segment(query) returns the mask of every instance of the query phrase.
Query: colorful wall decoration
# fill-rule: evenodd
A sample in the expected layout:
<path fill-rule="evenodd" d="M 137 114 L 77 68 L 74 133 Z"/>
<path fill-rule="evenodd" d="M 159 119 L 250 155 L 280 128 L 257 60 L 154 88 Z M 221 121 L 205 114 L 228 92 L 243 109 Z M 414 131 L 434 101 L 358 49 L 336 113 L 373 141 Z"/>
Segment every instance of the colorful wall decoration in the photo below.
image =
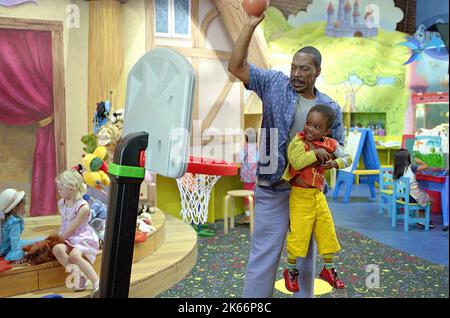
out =
<path fill-rule="evenodd" d="M 316 0 L 304 10 L 295 15 L 290 15 L 287 20 L 277 8 L 271 7 L 266 11 L 266 17 L 263 22 L 263 31 L 271 52 L 292 55 L 303 46 L 311 45 L 318 48 L 323 55 L 322 73 L 317 82 L 318 87 L 337 101 L 345 112 L 386 112 L 386 135 L 403 135 L 403 116 L 409 104 L 410 92 L 406 82 L 408 69 L 404 64 L 410 56 L 410 48 L 398 44 L 405 41 L 407 34 L 395 31 L 397 23 L 403 19 L 403 11 L 396 7 L 393 0 L 370 1 L 362 0 Z"/>
<path fill-rule="evenodd" d="M 449 74 L 448 35 L 449 5 L 447 1 L 435 0 L 428 1 L 417 1 L 416 14 L 416 25 L 417 29 L 414 35 L 406 38 L 401 44 L 407 47 L 410 51 L 408 56 L 409 58 L 405 63 L 410 69 L 408 81 L 411 93 L 435 93 L 448 92 Z M 420 126 L 416 118 L 423 116 L 423 108 L 416 106 L 412 102 L 406 113 L 404 123 L 405 129 L 405 133 L 415 133 Z M 447 135 L 448 133 L 448 102 L 441 105 L 434 105 L 431 109 L 435 112 L 441 107 L 447 108 L 447 111 L 442 111 L 439 122 L 446 125 Z"/>
<path fill-rule="evenodd" d="M 427 163 L 431 167 L 444 167 L 444 159 L 443 150 L 441 144 L 441 136 L 417 136 L 413 147 L 413 151 L 414 157 L 422 160 Z"/>
<path fill-rule="evenodd" d="M 15 6 L 29 2 L 32 2 L 37 3 L 37 0 L 0 0 L 0 6 L 4 6 L 9 7 Z"/>
<path fill-rule="evenodd" d="M 448 41 L 449 4 L 445 1 L 429 0 L 431 1 L 418 1 L 416 10 L 417 14 L 416 19 L 416 23 L 417 29 L 414 35 L 406 38 L 407 41 L 400 43 L 410 49 L 410 55 L 405 64 L 411 63 L 410 83 L 410 87 L 413 92 L 448 92 L 449 76 L 449 60 L 448 49 L 443 38 L 446 35 L 437 32 L 436 24 L 446 24 L 447 33 L 446 36 Z"/>

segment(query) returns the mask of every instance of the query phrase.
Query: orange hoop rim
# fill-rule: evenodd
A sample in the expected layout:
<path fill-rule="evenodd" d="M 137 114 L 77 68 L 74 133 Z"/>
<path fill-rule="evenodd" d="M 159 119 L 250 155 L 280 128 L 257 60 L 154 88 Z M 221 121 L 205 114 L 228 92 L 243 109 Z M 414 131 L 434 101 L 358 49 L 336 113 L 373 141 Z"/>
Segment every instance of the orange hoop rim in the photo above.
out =
<path fill-rule="evenodd" d="M 232 176 L 236 175 L 238 171 L 238 167 L 236 164 L 222 160 L 208 158 L 189 156 L 189 162 L 187 168 L 187 172 L 192 173 L 209 175 Z"/>

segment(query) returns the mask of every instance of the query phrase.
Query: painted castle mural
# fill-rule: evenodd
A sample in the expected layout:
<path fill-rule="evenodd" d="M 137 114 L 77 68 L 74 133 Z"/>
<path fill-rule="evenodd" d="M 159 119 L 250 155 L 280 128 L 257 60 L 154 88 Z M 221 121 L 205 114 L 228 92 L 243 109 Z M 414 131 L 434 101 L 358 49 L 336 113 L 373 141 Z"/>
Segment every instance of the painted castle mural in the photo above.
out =
<path fill-rule="evenodd" d="M 337 19 L 335 20 L 334 14 L 335 10 L 332 2 L 330 0 L 327 10 L 327 24 L 325 30 L 326 35 L 333 37 L 368 37 L 377 36 L 378 32 L 375 21 L 375 8 L 367 7 L 363 17 L 361 17 L 359 1 L 355 0 L 352 8 L 349 0 L 339 0 L 339 3 L 337 13 Z"/>
<path fill-rule="evenodd" d="M 444 83 L 448 83 L 448 53 L 441 42 L 437 45 L 436 37 L 428 36 L 429 46 L 423 51 L 422 40 L 417 38 L 407 45 L 400 45 L 408 38 L 414 38 L 405 33 L 396 31 L 397 24 L 403 20 L 404 14 L 400 8 L 396 7 L 393 0 L 315 0 L 305 10 L 285 17 L 277 8 L 271 7 L 266 11 L 266 17 L 263 21 L 262 27 L 269 49 L 273 54 L 285 56 L 287 62 L 273 66 L 289 74 L 291 57 L 301 47 L 310 45 L 318 48 L 322 54 L 322 72 L 316 83 L 319 89 L 329 95 L 339 103 L 344 113 L 374 113 L 385 114 L 382 124 L 386 130 L 386 135 L 402 135 L 405 123 L 398 118 L 405 118 L 405 112 L 411 104 L 411 86 L 423 90 L 426 85 L 429 91 L 432 86 L 441 91 Z M 410 72 L 424 77 L 427 83 L 410 81 Z M 434 71 L 433 80 L 423 75 L 423 68 Z M 432 84 L 436 79 L 437 69 L 443 70 L 442 79 L 437 79 L 438 83 Z M 421 44 L 419 51 L 412 59 L 410 58 L 418 49 L 412 47 Z M 405 63 L 410 59 L 413 63 Z"/>

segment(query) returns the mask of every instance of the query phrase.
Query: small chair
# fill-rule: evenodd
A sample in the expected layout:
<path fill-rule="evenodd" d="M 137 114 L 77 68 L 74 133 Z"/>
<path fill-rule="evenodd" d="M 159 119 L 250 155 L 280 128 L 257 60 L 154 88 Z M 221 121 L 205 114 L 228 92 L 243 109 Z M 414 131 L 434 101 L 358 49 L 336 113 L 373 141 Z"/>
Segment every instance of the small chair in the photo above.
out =
<path fill-rule="evenodd" d="M 234 197 L 242 198 L 246 197 L 249 201 L 250 217 L 250 233 L 253 234 L 253 222 L 254 224 L 253 215 L 253 199 L 254 191 L 248 190 L 232 190 L 227 192 L 225 199 L 224 220 L 224 234 L 228 234 L 228 217 L 230 217 L 230 228 L 234 228 Z M 230 216 L 228 214 L 231 210 Z M 231 200 L 231 205 L 229 204 Z"/>
<path fill-rule="evenodd" d="M 410 189 L 410 185 L 409 178 L 405 177 L 400 177 L 399 179 L 394 181 L 393 197 L 392 204 L 392 227 L 395 227 L 397 219 L 404 219 L 404 232 L 408 231 L 408 228 L 411 223 L 413 225 L 417 222 L 425 222 L 425 230 L 428 231 L 429 229 L 430 217 L 430 202 L 425 206 L 421 206 L 416 203 L 409 203 Z M 415 211 L 425 209 L 425 218 L 419 218 L 415 217 Z M 403 207 L 404 211 L 404 215 L 397 215 L 397 210 L 399 207 Z M 413 212 L 413 216 L 409 215 Z"/>
<path fill-rule="evenodd" d="M 389 168 L 380 168 L 379 181 L 379 193 L 380 197 L 379 206 L 379 213 L 382 214 L 385 209 L 388 211 L 388 217 L 390 218 L 392 214 L 393 187 L 393 168 L 387 167 Z"/>

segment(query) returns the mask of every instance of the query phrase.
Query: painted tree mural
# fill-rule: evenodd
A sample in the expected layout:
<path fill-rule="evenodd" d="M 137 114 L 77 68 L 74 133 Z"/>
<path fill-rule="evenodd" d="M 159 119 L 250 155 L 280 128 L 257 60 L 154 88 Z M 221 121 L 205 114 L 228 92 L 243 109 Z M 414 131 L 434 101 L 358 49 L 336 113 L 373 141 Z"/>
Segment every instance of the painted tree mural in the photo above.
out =
<path fill-rule="evenodd" d="M 341 86 L 337 89 L 342 89 L 345 95 L 344 111 L 352 112 L 357 111 L 356 102 L 356 95 L 364 86 L 373 87 L 377 85 L 390 85 L 402 90 L 405 86 L 405 68 L 398 67 L 400 60 L 390 56 L 397 54 L 393 48 L 393 53 L 379 50 L 376 46 L 365 43 L 371 40 L 356 40 L 361 43 L 351 43 L 355 46 L 349 46 L 341 51 L 337 50 L 328 52 L 327 48 L 322 49 L 325 54 L 329 54 L 332 56 L 326 58 L 322 69 L 322 73 L 324 80 L 327 84 Z M 363 50 L 356 49 L 359 45 L 364 46 Z"/>
<path fill-rule="evenodd" d="M 325 32 L 326 22 L 311 22 L 295 28 L 289 25 L 277 8 L 270 7 L 266 12 L 266 17 L 263 21 L 263 29 L 270 52 L 293 55 L 299 48 L 309 45 L 316 47 L 321 51 L 323 57 L 322 66 L 322 73 L 317 84 L 320 89 L 335 99 L 341 106 L 344 112 L 356 111 L 375 112 L 387 112 L 387 118 L 388 134 L 398 135 L 402 133 L 403 123 L 397 119 L 402 117 L 407 106 L 409 94 L 409 90 L 405 85 L 406 72 L 407 68 L 403 64 L 408 57 L 409 51 L 406 47 L 399 45 L 404 39 L 405 34 L 400 32 L 389 32 L 382 29 L 378 29 L 378 35 L 373 37 L 328 37 Z"/>

